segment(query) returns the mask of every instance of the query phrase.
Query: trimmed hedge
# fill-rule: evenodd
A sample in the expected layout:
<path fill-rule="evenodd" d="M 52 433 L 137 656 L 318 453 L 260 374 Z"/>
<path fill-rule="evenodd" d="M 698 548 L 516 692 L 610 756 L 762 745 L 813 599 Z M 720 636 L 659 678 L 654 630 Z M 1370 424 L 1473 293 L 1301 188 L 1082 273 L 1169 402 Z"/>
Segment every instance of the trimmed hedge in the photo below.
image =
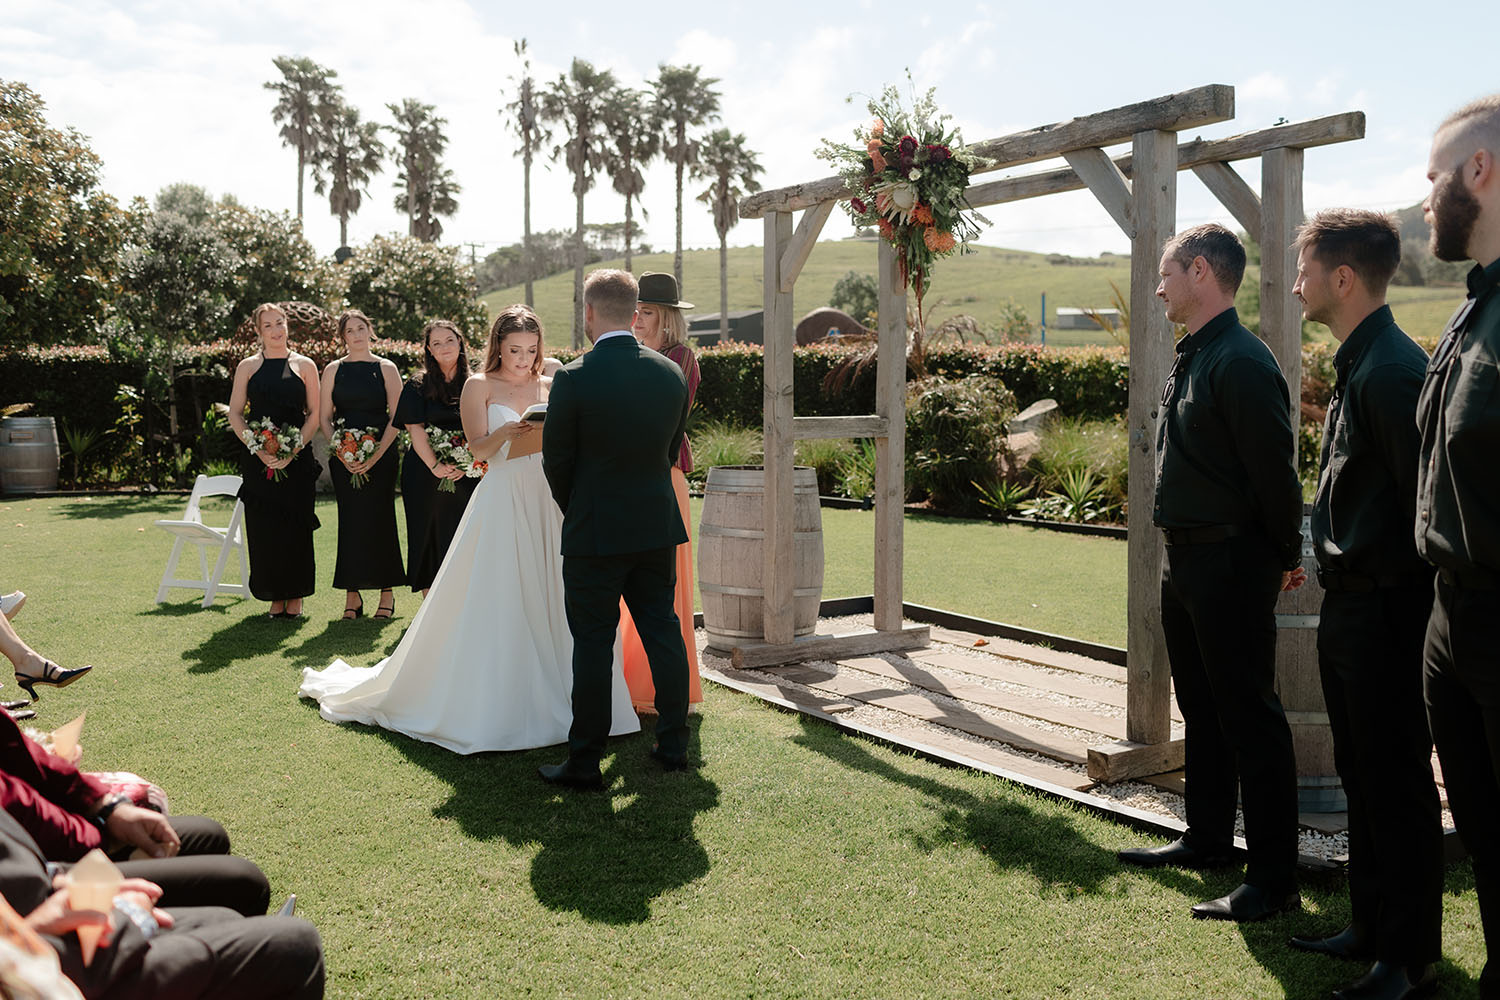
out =
<path fill-rule="evenodd" d="M 1109 419 L 1127 410 L 1129 374 L 1126 350 L 1114 347 L 1049 348 L 1033 345 L 941 345 L 928 349 L 928 374 L 953 381 L 981 375 L 1000 380 L 1022 407 L 1042 398 L 1056 398 L 1064 415 L 1086 419 Z M 142 374 L 137 365 L 112 359 L 104 347 L 26 347 L 0 355 L 0 405 L 33 401 L 32 415 L 57 417 L 78 428 L 110 429 L 120 414 L 114 398 L 121 385 L 141 386 Z M 761 425 L 764 382 L 761 346 L 729 342 L 697 352 L 702 376 L 693 422 L 710 421 L 755 428 Z M 871 365 L 833 393 L 825 387 L 837 367 L 851 364 L 865 352 L 859 345 L 818 344 L 794 349 L 794 410 L 799 416 L 863 414 L 874 411 L 875 367 Z M 244 345 L 223 340 L 184 349 L 180 362 L 186 371 L 176 381 L 183 445 L 204 453 L 198 441 L 203 414 L 212 403 L 228 401 L 233 369 L 248 352 Z M 1332 383 L 1332 345 L 1312 344 L 1304 348 L 1303 401 L 1322 408 Z M 421 361 L 421 345 L 383 338 L 376 352 L 392 359 L 406 372 L 414 370 Z M 120 434 L 105 437 L 85 463 L 97 473 L 114 465 L 127 446 Z M 335 344 L 312 346 L 314 360 L 322 367 L 335 356 Z M 570 348 L 547 344 L 547 353 L 566 361 L 577 355 Z M 160 432 L 167 421 L 162 413 L 153 417 L 153 428 Z M 476 365 L 483 357 L 482 347 L 469 351 Z M 70 468 L 64 444 L 64 469 Z"/>

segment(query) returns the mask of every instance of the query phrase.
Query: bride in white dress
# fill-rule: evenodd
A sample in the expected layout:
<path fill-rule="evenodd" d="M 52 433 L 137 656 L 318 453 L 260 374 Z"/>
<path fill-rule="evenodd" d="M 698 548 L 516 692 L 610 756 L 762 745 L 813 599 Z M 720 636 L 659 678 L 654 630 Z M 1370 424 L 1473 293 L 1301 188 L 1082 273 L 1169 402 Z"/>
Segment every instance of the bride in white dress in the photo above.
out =
<path fill-rule="evenodd" d="M 463 754 L 542 747 L 565 742 L 571 722 L 572 640 L 566 620 L 560 549 L 562 515 L 549 491 L 538 452 L 510 459 L 511 447 L 523 452 L 538 445 L 541 426 L 519 420 L 527 406 L 543 400 L 551 380 L 542 376 L 541 327 L 534 313 L 523 305 L 504 310 L 492 326 L 483 372 L 466 382 L 461 401 L 464 429 L 476 458 L 487 459 L 490 467 L 475 492 L 430 591 L 393 654 L 373 667 L 356 667 L 339 660 L 323 671 L 305 670 L 299 694 L 317 700 L 324 719 L 382 726 Z M 625 683 L 617 645 L 612 707 L 612 736 L 640 729 Z"/>

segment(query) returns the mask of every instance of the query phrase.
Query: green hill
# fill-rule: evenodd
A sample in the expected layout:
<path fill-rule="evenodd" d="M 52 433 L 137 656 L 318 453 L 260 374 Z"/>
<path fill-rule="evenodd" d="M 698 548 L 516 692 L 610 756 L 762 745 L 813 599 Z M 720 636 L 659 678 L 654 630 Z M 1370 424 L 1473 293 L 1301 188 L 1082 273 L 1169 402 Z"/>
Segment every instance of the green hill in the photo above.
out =
<path fill-rule="evenodd" d="M 1034 326 L 1039 321 L 1042 293 L 1047 295 L 1048 344 L 1061 346 L 1114 343 L 1103 331 L 1067 331 L 1055 329 L 1057 307 L 1110 307 L 1113 301 L 1112 283 L 1128 295 L 1130 264 L 1128 257 L 1108 254 L 1094 259 L 976 246 L 973 253 L 941 261 L 928 295 L 927 316 L 929 330 L 948 316 L 967 313 L 989 330 L 999 326 L 1007 299 L 1022 308 Z M 812 309 L 827 305 L 835 283 L 849 270 L 874 274 L 878 244 L 870 238 L 819 242 L 804 268 L 794 293 L 794 314 L 799 317 Z M 1453 287 L 1392 287 L 1390 297 L 1398 321 L 1412 334 L 1436 335 L 1463 293 Z M 536 306 L 551 344 L 570 343 L 572 308 L 572 271 L 549 276 L 534 283 Z M 762 308 L 763 251 L 758 246 L 731 248 L 728 253 L 728 305 L 730 312 Z M 695 314 L 719 312 L 718 251 L 706 249 L 684 251 L 684 297 L 695 304 Z M 524 300 L 524 286 L 514 286 L 486 294 L 482 299 L 492 316 L 506 305 Z M 633 272 L 673 270 L 671 252 L 633 257 Z M 1245 279 L 1248 287 L 1259 280 L 1253 265 Z M 623 266 L 617 258 L 590 267 Z"/>

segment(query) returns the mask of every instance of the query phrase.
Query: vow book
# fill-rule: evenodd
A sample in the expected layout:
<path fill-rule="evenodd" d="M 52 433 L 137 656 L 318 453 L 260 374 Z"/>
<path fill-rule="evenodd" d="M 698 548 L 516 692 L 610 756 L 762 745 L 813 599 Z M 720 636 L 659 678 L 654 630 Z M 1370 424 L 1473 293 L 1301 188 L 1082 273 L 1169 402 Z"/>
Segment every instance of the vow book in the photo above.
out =
<path fill-rule="evenodd" d="M 543 428 L 547 406 L 547 402 L 539 402 L 528 407 L 521 415 L 521 421 L 533 424 L 534 429 L 523 437 L 512 440 L 508 454 L 508 460 L 536 454 L 541 450 L 542 444 Z"/>

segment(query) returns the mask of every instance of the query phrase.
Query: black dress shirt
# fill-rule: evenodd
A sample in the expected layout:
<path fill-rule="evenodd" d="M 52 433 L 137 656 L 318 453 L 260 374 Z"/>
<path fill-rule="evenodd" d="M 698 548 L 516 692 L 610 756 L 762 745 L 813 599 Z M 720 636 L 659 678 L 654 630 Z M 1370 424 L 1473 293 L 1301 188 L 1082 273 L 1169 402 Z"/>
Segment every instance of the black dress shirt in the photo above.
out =
<path fill-rule="evenodd" d="M 1475 266 L 1468 275 L 1469 297 L 1449 321 L 1430 363 L 1417 409 L 1421 440 L 1417 483 L 1416 544 L 1421 557 L 1442 569 L 1500 577 L 1500 378 L 1496 378 L 1500 355 L 1500 263 L 1499 259 L 1485 267 Z"/>
<path fill-rule="evenodd" d="M 1350 334 L 1334 356 L 1336 383 L 1326 416 L 1319 477 L 1311 519 L 1311 533 L 1320 570 L 1387 579 L 1388 586 L 1403 578 L 1432 573 L 1418 554 L 1409 532 L 1416 505 L 1416 482 L 1420 441 L 1415 415 L 1428 357 L 1397 325 L 1388 306 L 1382 306 L 1365 318 Z"/>
<path fill-rule="evenodd" d="M 1158 414 L 1156 485 L 1152 518 L 1154 524 L 1171 529 L 1227 525 L 1264 534 L 1285 568 L 1298 566 L 1301 558 L 1302 493 L 1295 466 L 1296 443 L 1290 420 L 1290 398 L 1285 380 L 1269 348 L 1241 324 L 1232 306 L 1180 341 Z"/>

